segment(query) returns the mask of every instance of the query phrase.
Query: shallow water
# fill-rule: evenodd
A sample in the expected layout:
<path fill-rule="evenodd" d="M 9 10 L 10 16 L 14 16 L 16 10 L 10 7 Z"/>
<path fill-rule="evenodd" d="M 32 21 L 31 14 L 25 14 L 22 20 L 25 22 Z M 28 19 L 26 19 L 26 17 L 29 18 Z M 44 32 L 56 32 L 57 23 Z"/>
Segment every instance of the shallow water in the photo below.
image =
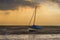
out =
<path fill-rule="evenodd" d="M 40 35 L 36 34 L 27 35 L 29 34 L 25 35 L 0 35 L 0 39 L 3 40 L 60 40 L 60 35 L 59 37 L 60 34 L 43 34 L 45 35 L 39 34 Z"/>

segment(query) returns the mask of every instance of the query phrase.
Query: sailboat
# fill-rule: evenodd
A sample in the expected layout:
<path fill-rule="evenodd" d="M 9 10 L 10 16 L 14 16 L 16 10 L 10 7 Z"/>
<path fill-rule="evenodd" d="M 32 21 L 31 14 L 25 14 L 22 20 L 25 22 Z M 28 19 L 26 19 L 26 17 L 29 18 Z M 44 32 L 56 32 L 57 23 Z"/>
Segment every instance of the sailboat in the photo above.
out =
<path fill-rule="evenodd" d="M 34 17 L 33 21 L 33 25 L 31 26 L 29 30 L 33 30 L 32 31 L 37 29 L 41 29 L 40 30 L 44 28 L 43 26 L 39 26 L 35 24 L 36 20 L 37 8 L 39 6 L 35 6 L 35 9 L 31 19 L 30 22 L 30 24 L 33 17 Z"/>

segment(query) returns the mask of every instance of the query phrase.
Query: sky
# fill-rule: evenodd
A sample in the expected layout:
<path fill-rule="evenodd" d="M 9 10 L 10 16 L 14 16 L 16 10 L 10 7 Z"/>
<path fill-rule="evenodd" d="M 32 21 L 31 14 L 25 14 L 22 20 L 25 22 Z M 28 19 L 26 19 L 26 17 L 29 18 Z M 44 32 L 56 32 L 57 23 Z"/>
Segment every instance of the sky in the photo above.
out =
<path fill-rule="evenodd" d="M 0 1 L 0 25 L 32 25 L 33 23 L 33 18 L 30 24 L 29 23 L 33 13 L 34 13 L 35 7 L 35 6 L 39 6 L 37 8 L 37 14 L 36 12 L 37 16 L 36 14 L 36 20 L 35 24 L 37 25 L 41 25 L 45 26 L 48 25 L 46 26 L 51 25 L 58 25 L 56 26 L 60 25 L 60 0 L 55 1 L 57 0 L 21 0 L 15 1 L 17 0 L 13 1 L 11 0 L 7 2 L 2 1 L 1 3 L 1 0 Z M 12 2 L 11 3 L 11 1 L 12 1 Z M 9 2 L 10 2 L 10 3 L 9 4 Z M 7 5 L 7 3 L 8 3 L 8 4 Z"/>

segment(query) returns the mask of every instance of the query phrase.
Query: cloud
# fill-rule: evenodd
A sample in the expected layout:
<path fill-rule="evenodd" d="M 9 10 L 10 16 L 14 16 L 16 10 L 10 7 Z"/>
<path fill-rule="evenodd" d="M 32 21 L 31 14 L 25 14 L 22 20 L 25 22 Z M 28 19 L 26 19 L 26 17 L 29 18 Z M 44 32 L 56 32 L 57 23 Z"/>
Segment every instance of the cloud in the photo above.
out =
<path fill-rule="evenodd" d="M 60 5 L 60 0 L 48 0 L 52 2 L 58 3 L 59 7 Z"/>
<path fill-rule="evenodd" d="M 44 2 L 48 0 L 0 0 L 0 10 L 14 10 L 18 8 L 20 6 L 24 6 L 22 7 L 28 6 L 34 8 L 34 7 L 42 2 L 46 3 Z M 50 2 L 54 2 L 58 3 L 59 6 L 60 4 L 60 0 L 49 0 Z"/>
<path fill-rule="evenodd" d="M 18 6 L 21 6 L 26 7 L 24 6 L 34 7 L 36 5 L 35 2 L 30 1 L 26 0 L 0 0 L 0 10 L 12 10 L 17 9 Z"/>

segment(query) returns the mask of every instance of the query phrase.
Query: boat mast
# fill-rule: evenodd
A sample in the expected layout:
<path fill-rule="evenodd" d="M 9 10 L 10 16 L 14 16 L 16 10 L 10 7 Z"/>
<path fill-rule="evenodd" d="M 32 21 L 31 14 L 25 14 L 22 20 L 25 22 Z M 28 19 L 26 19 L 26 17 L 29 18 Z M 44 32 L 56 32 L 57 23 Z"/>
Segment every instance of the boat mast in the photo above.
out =
<path fill-rule="evenodd" d="M 35 6 L 35 9 L 30 20 L 29 25 L 31 24 L 32 19 L 33 17 L 33 24 L 31 25 L 36 25 L 36 20 L 37 8 L 39 6 Z"/>
<path fill-rule="evenodd" d="M 35 11 L 34 16 L 33 25 L 35 25 L 36 19 L 37 7 L 36 5 L 35 7 Z"/>

